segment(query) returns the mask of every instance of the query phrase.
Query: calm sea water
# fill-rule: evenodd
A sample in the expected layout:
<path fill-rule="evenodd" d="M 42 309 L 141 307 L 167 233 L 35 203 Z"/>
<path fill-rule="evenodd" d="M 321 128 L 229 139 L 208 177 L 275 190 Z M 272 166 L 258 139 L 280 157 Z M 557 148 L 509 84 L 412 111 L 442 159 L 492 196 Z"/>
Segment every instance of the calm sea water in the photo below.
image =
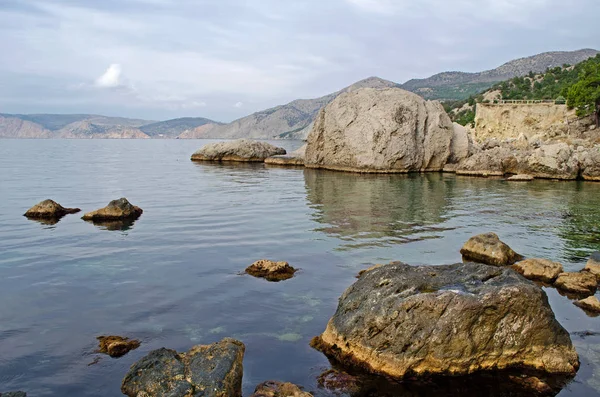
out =
<path fill-rule="evenodd" d="M 247 347 L 244 363 L 244 394 L 249 395 L 257 384 L 270 378 L 294 382 L 320 395 L 328 395 L 317 388 L 316 377 L 330 366 L 322 354 L 308 347 L 309 339 L 323 331 L 342 293 L 354 280 L 355 273 L 372 264 L 399 260 L 412 264 L 445 264 L 460 261 L 459 249 L 471 235 L 493 230 L 519 253 L 561 261 L 567 270 L 581 270 L 591 252 L 600 249 L 600 183 L 534 181 L 526 184 L 439 174 L 374 176 L 251 165 L 195 164 L 188 159 L 194 150 L 211 141 L 174 141 L 0 140 L 0 391 L 23 390 L 30 396 L 120 396 L 120 383 L 130 365 L 150 351 L 164 346 L 184 352 L 195 344 L 213 342 L 227 336 L 241 339 Z M 28 220 L 21 215 L 32 205 L 47 198 L 88 211 L 96 209 L 121 196 L 144 209 L 142 217 L 130 227 L 111 231 L 83 221 L 74 214 L 51 226 Z M 576 379 L 559 395 L 563 396 L 600 396 L 600 337 L 571 335 L 583 363 Z M 591 318 L 551 288 L 546 290 L 558 320 L 569 332 L 600 331 L 600 318 Z M 271 283 L 238 274 L 248 265 L 260 258 L 284 260 L 301 269 L 295 278 L 281 283 Z M 102 358 L 97 364 L 88 366 L 95 358 L 96 336 L 104 334 L 124 335 L 142 339 L 142 347 L 120 359 Z M 302 142 L 276 142 L 293 151 Z"/>

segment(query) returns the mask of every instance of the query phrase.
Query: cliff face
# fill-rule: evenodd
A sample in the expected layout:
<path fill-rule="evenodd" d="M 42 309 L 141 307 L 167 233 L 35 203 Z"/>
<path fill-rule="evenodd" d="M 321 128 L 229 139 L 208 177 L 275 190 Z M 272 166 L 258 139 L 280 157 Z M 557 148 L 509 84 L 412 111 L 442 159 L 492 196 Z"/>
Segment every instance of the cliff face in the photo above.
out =
<path fill-rule="evenodd" d="M 44 128 L 39 124 L 13 117 L 0 116 L 0 138 L 52 138 L 53 136 L 52 132 Z"/>

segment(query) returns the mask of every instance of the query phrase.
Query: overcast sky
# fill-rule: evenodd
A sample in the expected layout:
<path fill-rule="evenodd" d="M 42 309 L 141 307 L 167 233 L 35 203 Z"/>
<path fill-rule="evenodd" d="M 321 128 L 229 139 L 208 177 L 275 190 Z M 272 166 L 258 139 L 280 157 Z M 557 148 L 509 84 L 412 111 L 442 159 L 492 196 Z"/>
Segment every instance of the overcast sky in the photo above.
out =
<path fill-rule="evenodd" d="M 600 0 L 220 0 L 0 0 L 0 113 L 95 113 L 157 120 L 186 116 L 200 116 L 226 122 L 298 98 L 314 98 L 333 92 L 368 76 L 377 76 L 401 83 L 409 79 L 426 77 L 445 70 L 478 71 L 494 68 L 509 60 L 548 51 L 600 47 L 598 24 Z"/>

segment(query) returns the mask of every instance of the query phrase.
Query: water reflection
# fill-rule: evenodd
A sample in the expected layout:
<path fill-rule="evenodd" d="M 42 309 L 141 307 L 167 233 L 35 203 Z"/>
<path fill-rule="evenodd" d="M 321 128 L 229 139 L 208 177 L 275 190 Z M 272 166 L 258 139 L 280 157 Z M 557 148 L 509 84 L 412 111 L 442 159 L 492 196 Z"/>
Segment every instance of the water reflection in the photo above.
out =
<path fill-rule="evenodd" d="M 441 174 L 411 175 L 362 175 L 307 169 L 304 171 L 307 199 L 315 210 L 313 219 L 323 225 L 317 230 L 350 242 L 341 249 L 348 249 L 360 246 L 381 246 L 406 243 L 427 239 L 440 238 L 442 232 L 453 229 L 442 225 L 446 219 L 448 198 L 453 195 L 454 181 L 444 180 Z"/>
<path fill-rule="evenodd" d="M 90 223 L 99 228 L 103 230 L 116 231 L 127 231 L 132 229 L 137 219 L 127 219 L 125 220 L 101 221 L 86 220 L 86 222 Z"/>

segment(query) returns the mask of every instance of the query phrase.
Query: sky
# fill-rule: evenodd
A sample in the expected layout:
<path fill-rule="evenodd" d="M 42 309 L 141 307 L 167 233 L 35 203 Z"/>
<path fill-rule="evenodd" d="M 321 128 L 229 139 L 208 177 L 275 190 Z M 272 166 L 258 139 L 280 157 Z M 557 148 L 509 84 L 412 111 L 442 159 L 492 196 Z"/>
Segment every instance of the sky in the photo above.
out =
<path fill-rule="evenodd" d="M 479 71 L 491 69 L 513 59 L 548 51 L 599 48 L 598 20 L 600 0 L 184 0 L 0 0 L 0 113 L 89 113 L 158 120 L 187 116 L 202 117 L 227 122 L 260 110 L 301 98 L 316 98 L 338 90 L 364 78 L 375 76 L 402 83 L 412 78 L 423 78 L 446 70 Z"/>

